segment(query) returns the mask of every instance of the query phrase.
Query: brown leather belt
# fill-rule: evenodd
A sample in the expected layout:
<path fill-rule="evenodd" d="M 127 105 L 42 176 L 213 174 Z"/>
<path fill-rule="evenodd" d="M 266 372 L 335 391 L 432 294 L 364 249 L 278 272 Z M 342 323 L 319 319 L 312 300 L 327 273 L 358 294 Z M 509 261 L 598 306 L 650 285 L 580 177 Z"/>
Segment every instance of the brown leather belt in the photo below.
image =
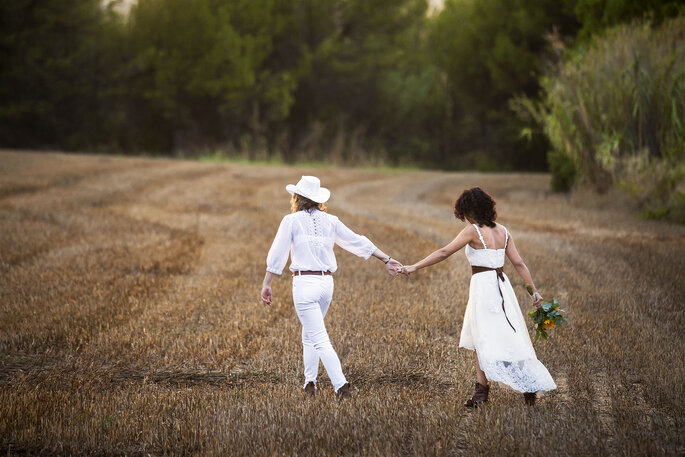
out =
<path fill-rule="evenodd" d="M 479 266 L 472 266 L 472 275 L 475 274 L 488 271 L 495 271 L 497 275 L 498 279 L 498 288 L 500 295 L 502 299 L 501 305 L 505 316 L 505 318 L 515 333 L 516 330 L 509 320 L 505 310 L 504 301 L 503 295 L 501 289 L 500 280 L 504 283 L 503 267 L 497 268 L 491 268 Z"/>
<path fill-rule="evenodd" d="M 329 275 L 333 274 L 329 271 L 310 271 L 307 270 L 303 271 L 297 271 L 293 272 L 293 276 L 312 275 L 317 275 L 321 276 L 325 275 Z"/>

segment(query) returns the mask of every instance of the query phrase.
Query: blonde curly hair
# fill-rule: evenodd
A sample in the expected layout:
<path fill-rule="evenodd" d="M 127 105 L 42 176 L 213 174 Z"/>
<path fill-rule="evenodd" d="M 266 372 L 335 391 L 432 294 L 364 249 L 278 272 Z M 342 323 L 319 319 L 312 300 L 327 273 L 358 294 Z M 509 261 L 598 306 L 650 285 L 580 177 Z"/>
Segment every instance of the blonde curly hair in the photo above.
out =
<path fill-rule="evenodd" d="M 298 194 L 292 194 L 291 203 L 291 212 L 297 212 L 303 210 L 309 211 L 316 208 L 322 211 L 327 212 L 327 206 L 323 203 L 318 203 L 311 200 Z"/>

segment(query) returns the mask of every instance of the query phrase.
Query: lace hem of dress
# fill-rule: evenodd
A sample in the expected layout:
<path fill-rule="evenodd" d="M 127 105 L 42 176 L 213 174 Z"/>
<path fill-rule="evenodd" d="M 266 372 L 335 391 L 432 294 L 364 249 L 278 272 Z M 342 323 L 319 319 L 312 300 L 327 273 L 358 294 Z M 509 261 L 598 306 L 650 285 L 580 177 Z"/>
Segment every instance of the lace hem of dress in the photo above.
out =
<path fill-rule="evenodd" d="M 493 361 L 481 360 L 479 357 L 479 365 L 484 372 L 488 380 L 500 382 L 505 384 L 520 392 L 542 392 L 556 389 L 556 385 L 548 371 L 540 361 L 535 358 L 517 361 L 503 361 L 497 360 Z"/>

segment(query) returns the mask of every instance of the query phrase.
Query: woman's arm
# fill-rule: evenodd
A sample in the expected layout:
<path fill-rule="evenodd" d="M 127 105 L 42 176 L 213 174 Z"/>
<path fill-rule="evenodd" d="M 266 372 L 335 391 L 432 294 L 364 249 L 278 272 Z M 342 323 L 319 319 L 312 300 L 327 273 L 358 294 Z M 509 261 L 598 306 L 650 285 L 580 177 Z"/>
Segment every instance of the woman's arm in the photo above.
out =
<path fill-rule="evenodd" d="M 522 279 L 533 299 L 533 305 L 537 307 L 542 303 L 542 297 L 538 292 L 533 282 L 531 273 L 521 257 L 518 252 L 511 234 L 509 234 L 509 240 L 507 245 L 506 254 L 507 256 L 514 266 L 517 272 Z"/>
<path fill-rule="evenodd" d="M 381 260 L 385 263 L 387 272 L 392 276 L 396 275 L 403 265 L 376 247 L 367 237 L 357 234 L 351 230 L 337 218 L 335 230 L 335 243 L 344 249 L 356 255 L 368 259 L 371 255 Z"/>
<path fill-rule="evenodd" d="M 288 215 L 282 219 L 279 227 L 267 256 L 267 266 L 266 270 L 277 275 L 280 275 L 287 262 L 290 252 L 292 240 L 292 217 Z"/>
<path fill-rule="evenodd" d="M 391 276 L 395 276 L 400 270 L 404 266 L 400 262 L 392 258 L 379 249 L 376 249 L 372 254 L 372 256 L 379 259 L 384 262 L 386 266 L 386 270 Z"/>
<path fill-rule="evenodd" d="M 282 220 L 271 247 L 267 256 L 267 266 L 260 298 L 269 306 L 272 301 L 272 295 L 271 284 L 274 277 L 281 274 L 289 256 L 292 239 L 292 218 L 285 216 Z"/>
<path fill-rule="evenodd" d="M 336 216 L 335 224 L 334 242 L 343 249 L 366 260 L 378 250 L 376 246 L 365 236 L 356 233 L 350 229 L 341 221 Z"/>
<path fill-rule="evenodd" d="M 272 302 L 272 293 L 271 284 L 273 279 L 276 275 L 269 271 L 267 271 L 264 278 L 263 283 L 261 294 L 261 299 L 269 306 Z"/>
<path fill-rule="evenodd" d="M 422 260 L 412 265 L 403 268 L 402 272 L 406 274 L 410 274 L 420 269 L 433 265 L 442 261 L 461 249 L 474 239 L 475 230 L 471 224 L 462 230 L 452 242 L 442 248 L 435 251 Z"/>

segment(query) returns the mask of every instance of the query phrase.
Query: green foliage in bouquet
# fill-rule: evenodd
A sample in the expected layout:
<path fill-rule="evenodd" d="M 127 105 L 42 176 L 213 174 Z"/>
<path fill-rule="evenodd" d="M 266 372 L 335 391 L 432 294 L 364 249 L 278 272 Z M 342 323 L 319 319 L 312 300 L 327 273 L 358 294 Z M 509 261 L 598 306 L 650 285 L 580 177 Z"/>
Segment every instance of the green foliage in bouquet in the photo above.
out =
<path fill-rule="evenodd" d="M 542 303 L 540 307 L 529 312 L 528 315 L 532 319 L 534 324 L 532 328 L 535 330 L 536 334 L 535 338 L 536 342 L 541 336 L 544 340 L 548 338 L 548 330 L 559 326 L 568 320 L 560 314 L 565 311 L 559 309 L 559 303 L 557 299 L 553 299 L 552 301 Z"/>

